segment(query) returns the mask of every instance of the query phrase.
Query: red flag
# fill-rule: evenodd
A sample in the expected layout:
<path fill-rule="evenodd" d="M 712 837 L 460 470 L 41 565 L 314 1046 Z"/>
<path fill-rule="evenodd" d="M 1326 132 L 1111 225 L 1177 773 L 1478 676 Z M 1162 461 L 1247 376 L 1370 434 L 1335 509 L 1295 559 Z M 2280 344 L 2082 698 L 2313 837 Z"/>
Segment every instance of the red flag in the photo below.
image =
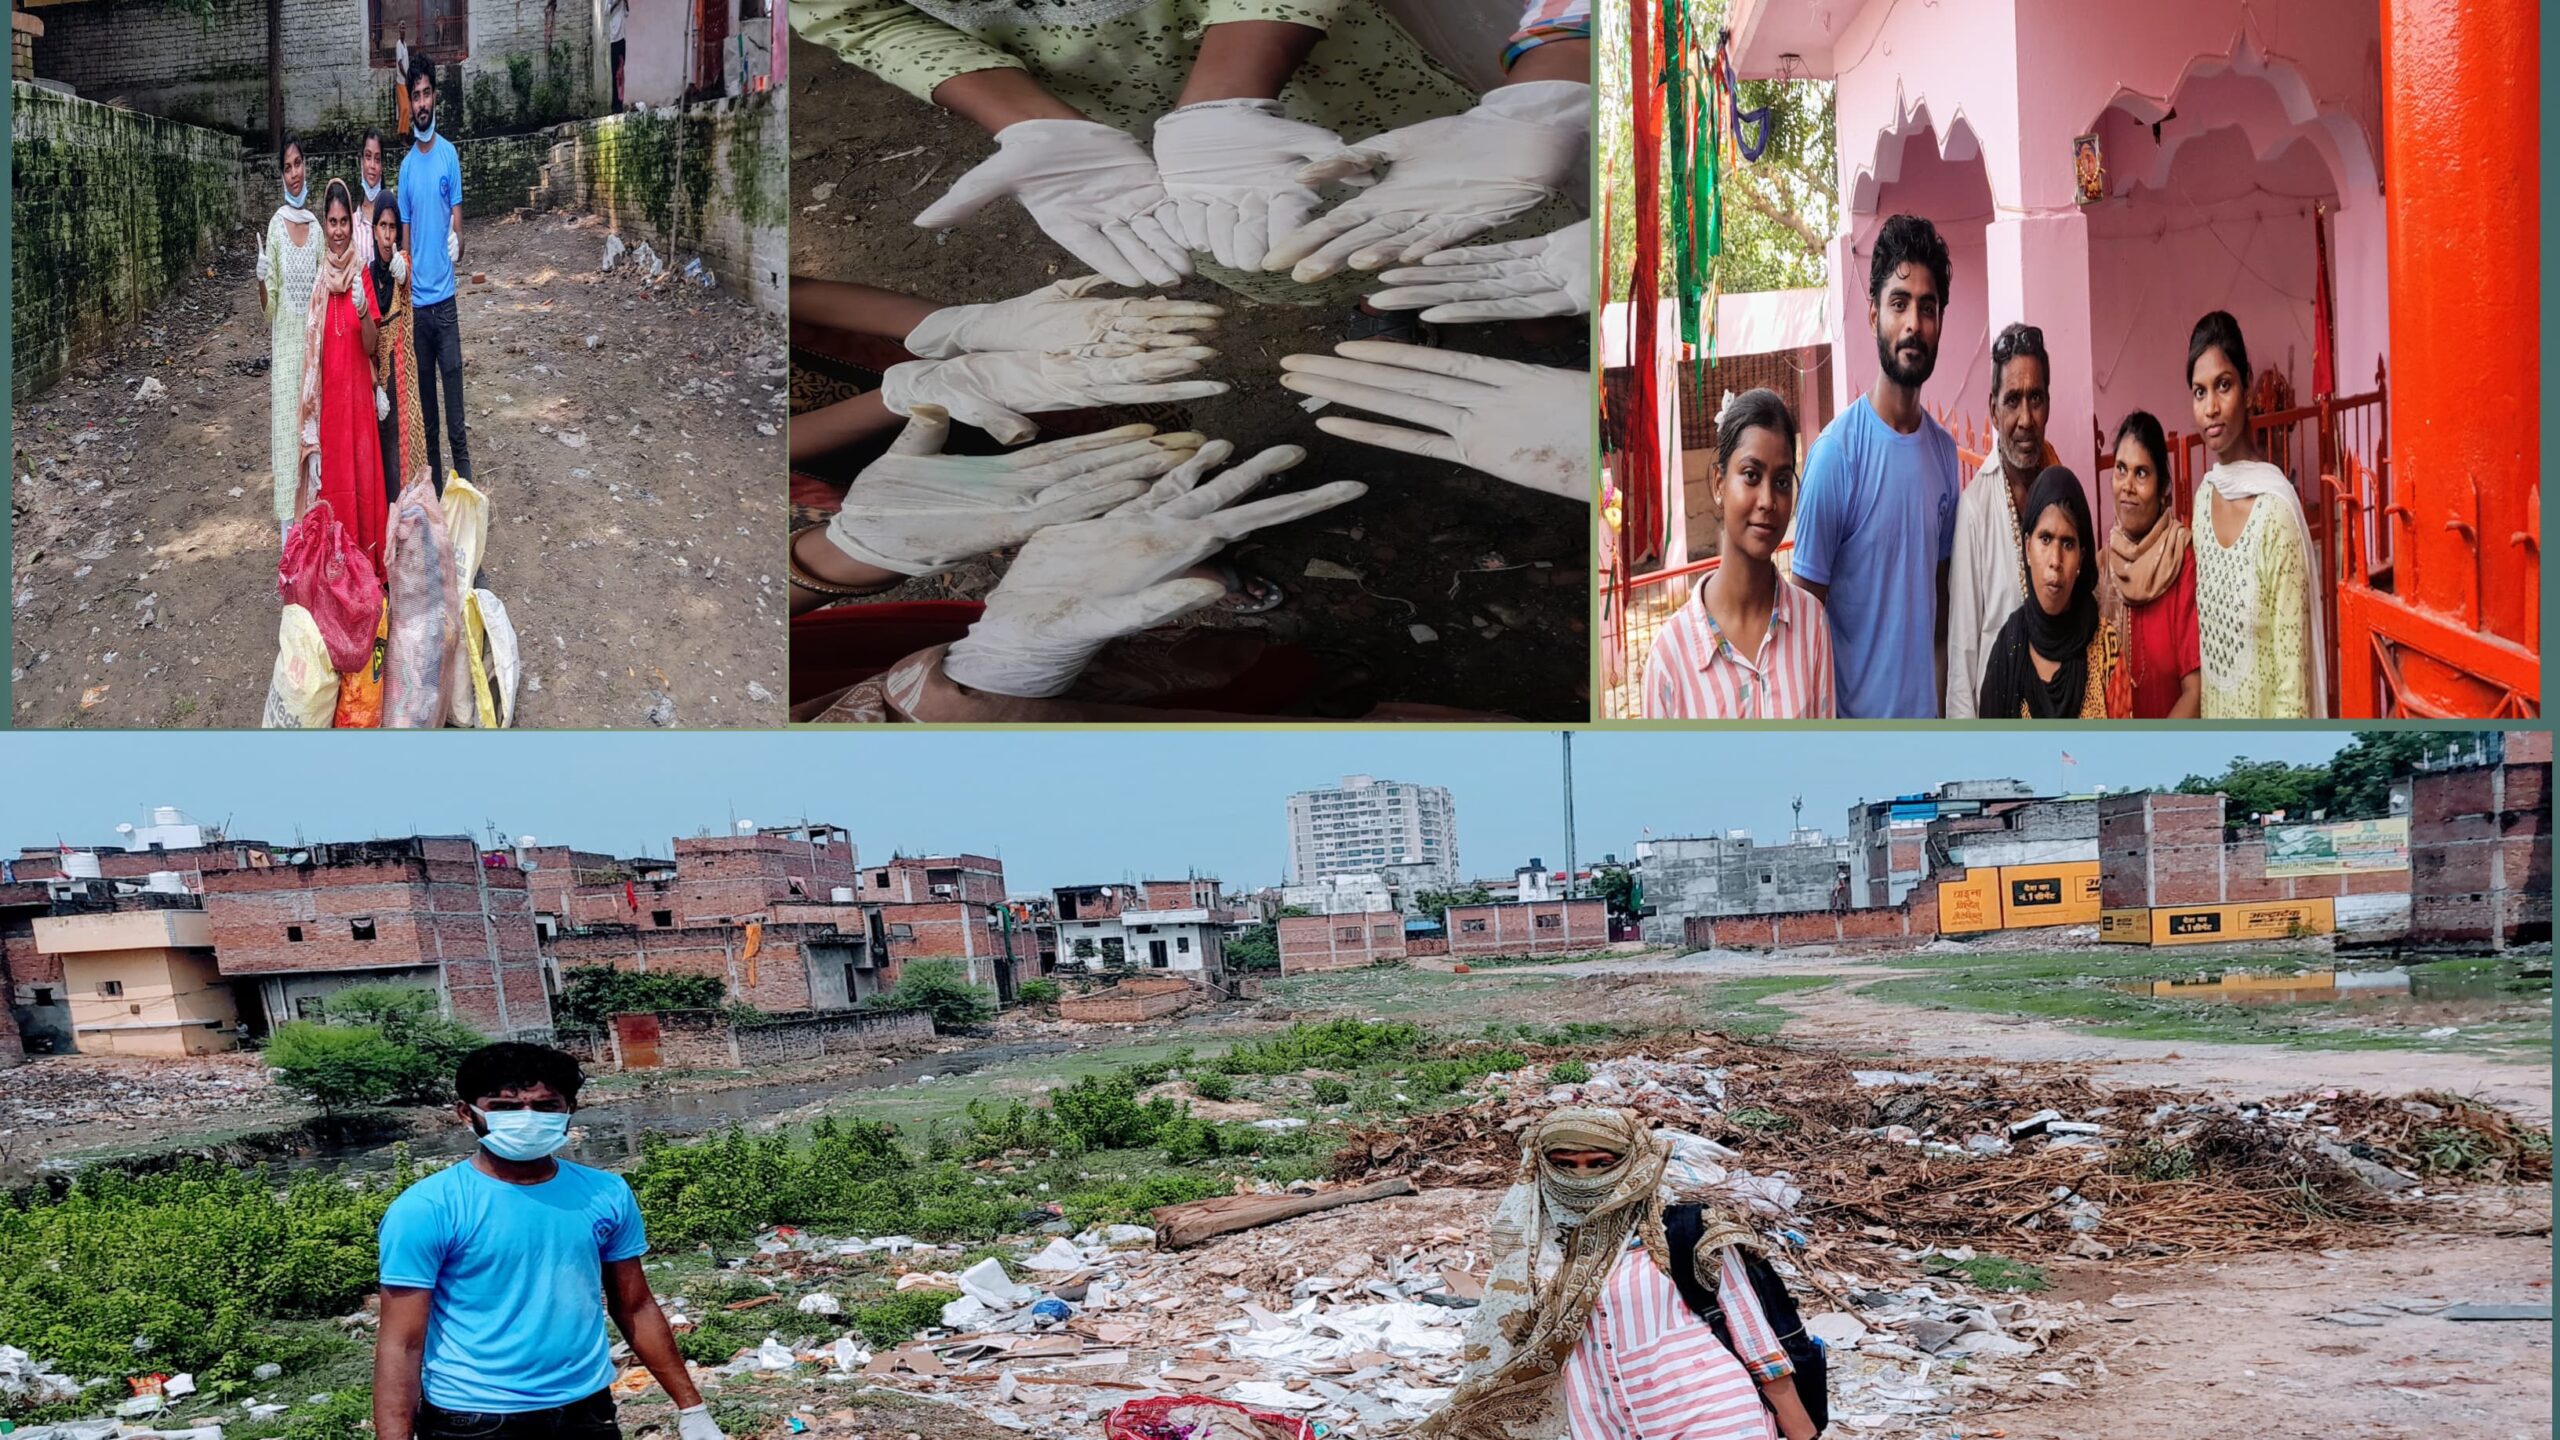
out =
<path fill-rule="evenodd" d="M 626 880 L 626 902 L 629 909 L 636 912 L 638 908 L 636 896 L 636 889 L 631 881 Z"/>

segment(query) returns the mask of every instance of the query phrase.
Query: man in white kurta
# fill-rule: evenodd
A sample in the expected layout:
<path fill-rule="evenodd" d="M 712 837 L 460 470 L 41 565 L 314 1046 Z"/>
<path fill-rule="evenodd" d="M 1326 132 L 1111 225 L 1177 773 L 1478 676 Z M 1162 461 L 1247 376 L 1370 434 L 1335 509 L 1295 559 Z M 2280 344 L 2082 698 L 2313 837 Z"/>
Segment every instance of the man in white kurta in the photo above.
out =
<path fill-rule="evenodd" d="M 2037 475 L 2060 459 L 2044 440 L 2049 413 L 2049 367 L 2041 333 L 2036 327 L 2013 323 L 2001 332 L 1993 347 L 1992 415 L 1996 444 L 1960 497 L 1949 577 L 1946 682 L 1942 713 L 1947 718 L 1977 718 L 1977 702 L 1986 659 L 2007 619 L 2025 600 L 2024 572 L 2017 507 Z"/>

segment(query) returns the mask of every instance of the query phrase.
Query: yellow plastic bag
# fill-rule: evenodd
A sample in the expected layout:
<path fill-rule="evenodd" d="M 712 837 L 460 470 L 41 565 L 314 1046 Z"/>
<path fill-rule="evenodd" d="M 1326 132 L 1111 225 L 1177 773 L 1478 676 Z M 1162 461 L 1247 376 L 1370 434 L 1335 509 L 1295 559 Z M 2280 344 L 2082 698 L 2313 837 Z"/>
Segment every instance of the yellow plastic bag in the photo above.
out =
<path fill-rule="evenodd" d="M 488 629 L 480 603 L 481 591 L 469 591 L 463 595 L 465 659 L 476 704 L 476 718 L 484 728 L 503 728 L 503 720 L 493 698 L 490 668 L 486 656 Z"/>
<path fill-rule="evenodd" d="M 494 692 L 498 728 L 513 728 L 521 671 L 519 641 L 504 604 L 493 592 L 481 588 L 472 593 L 486 637 L 488 648 L 487 662 L 491 687 Z"/>
<path fill-rule="evenodd" d="M 354 671 L 342 672 L 333 721 L 333 728 L 381 728 L 383 682 L 388 630 L 388 601 L 380 614 L 368 662 Z"/>
<path fill-rule="evenodd" d="M 281 613 L 279 653 L 272 672 L 270 689 L 262 718 L 262 728 L 297 729 L 330 729 L 335 710 L 339 681 L 318 625 L 309 612 L 299 605 L 286 605 Z"/>
<path fill-rule="evenodd" d="M 467 611 L 470 592 L 485 553 L 489 509 L 485 495 L 457 472 L 450 471 L 440 500 L 446 532 L 454 556 L 454 576 L 459 589 L 456 611 Z M 473 677 L 479 666 L 479 651 L 466 616 L 458 613 L 454 616 L 462 653 L 455 656 L 446 678 L 447 723 L 465 728 L 492 723 L 482 717 L 491 713 L 477 702 L 481 687 Z"/>

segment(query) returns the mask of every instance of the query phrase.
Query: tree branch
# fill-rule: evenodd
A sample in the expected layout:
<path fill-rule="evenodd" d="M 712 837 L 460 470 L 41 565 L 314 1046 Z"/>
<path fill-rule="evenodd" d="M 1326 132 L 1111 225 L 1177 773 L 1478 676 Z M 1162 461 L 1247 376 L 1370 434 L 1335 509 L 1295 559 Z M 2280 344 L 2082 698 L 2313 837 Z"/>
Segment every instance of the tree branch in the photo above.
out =
<path fill-rule="evenodd" d="M 1826 252 L 1829 238 L 1802 216 L 1772 201 L 1757 184 L 1743 183 L 1732 187 L 1740 199 L 1755 212 L 1793 233 L 1818 257 Z"/>

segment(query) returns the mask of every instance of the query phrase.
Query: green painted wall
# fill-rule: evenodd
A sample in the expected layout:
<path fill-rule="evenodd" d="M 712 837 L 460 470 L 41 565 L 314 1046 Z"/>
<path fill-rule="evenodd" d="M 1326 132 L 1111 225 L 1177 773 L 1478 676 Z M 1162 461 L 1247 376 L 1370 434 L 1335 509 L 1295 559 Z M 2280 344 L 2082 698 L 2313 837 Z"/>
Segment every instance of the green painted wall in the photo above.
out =
<path fill-rule="evenodd" d="M 241 223 L 243 167 L 240 143 L 230 136 L 13 82 L 12 400 L 42 392 L 81 359 L 96 353 L 206 263 L 218 241 Z"/>

